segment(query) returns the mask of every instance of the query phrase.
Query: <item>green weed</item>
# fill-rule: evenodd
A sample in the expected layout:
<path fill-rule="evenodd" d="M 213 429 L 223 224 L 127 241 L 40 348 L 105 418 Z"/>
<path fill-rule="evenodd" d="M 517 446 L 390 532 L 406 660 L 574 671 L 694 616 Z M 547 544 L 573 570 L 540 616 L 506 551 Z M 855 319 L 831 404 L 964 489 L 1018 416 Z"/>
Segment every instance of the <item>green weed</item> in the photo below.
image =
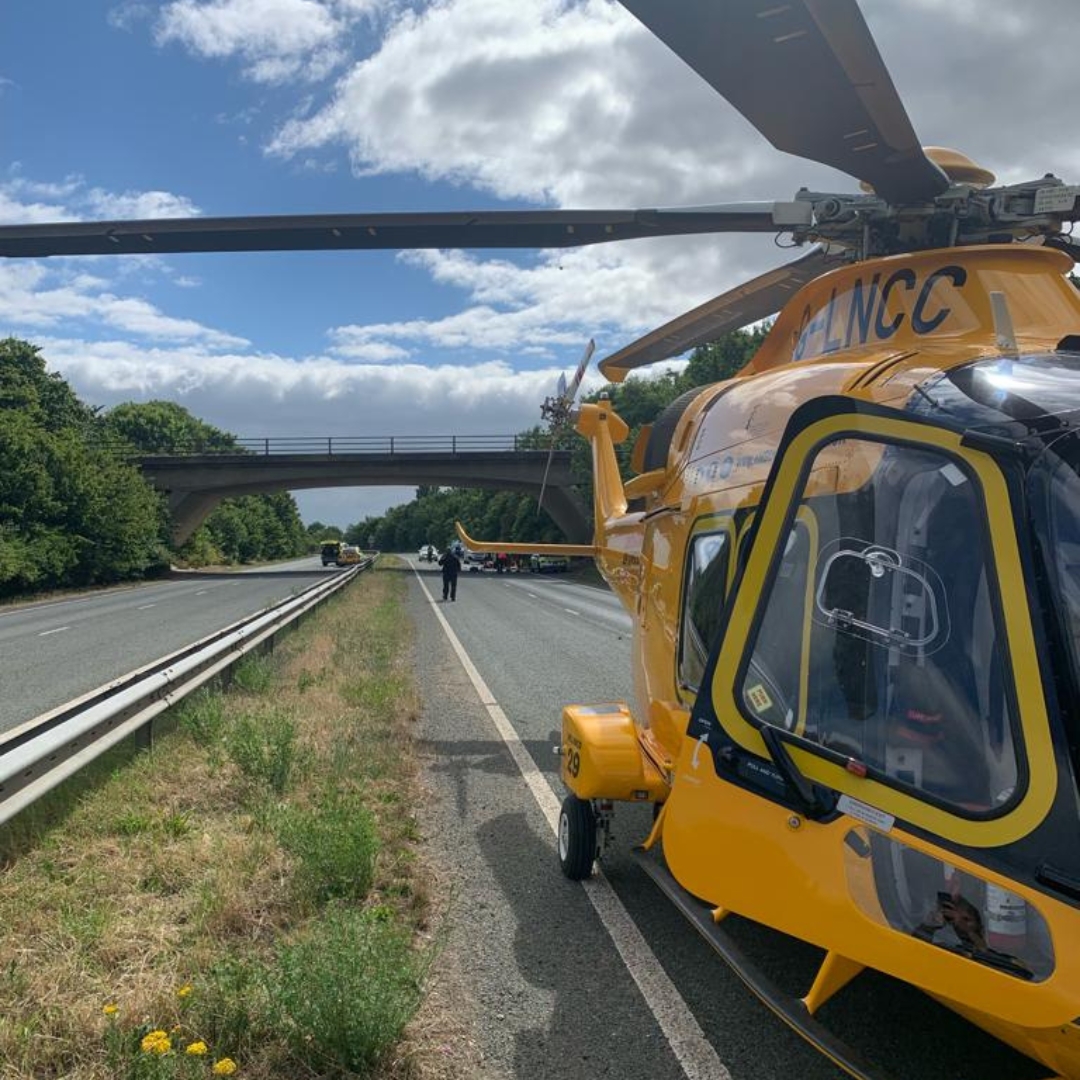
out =
<path fill-rule="evenodd" d="M 302 757 L 297 742 L 297 727 L 294 721 L 286 715 L 276 711 L 256 716 L 248 714 L 238 718 L 226 735 L 226 747 L 230 759 L 248 779 L 267 788 L 276 795 L 281 795 L 288 789 Z"/>
<path fill-rule="evenodd" d="M 178 722 L 181 729 L 188 733 L 196 743 L 206 749 L 212 748 L 220 742 L 226 723 L 224 700 L 221 694 L 202 691 L 184 700 L 178 708 Z"/>
<path fill-rule="evenodd" d="M 232 667 L 232 683 L 236 689 L 249 694 L 263 694 L 269 690 L 273 681 L 274 667 L 271 655 L 250 653 Z"/>
<path fill-rule="evenodd" d="M 411 950 L 408 934 L 390 922 L 353 909 L 330 908 L 303 938 L 282 947 L 264 973 L 268 1024 L 285 1040 L 297 1060 L 321 1076 L 331 1069 L 364 1074 L 396 1043 L 420 1001 L 426 958 Z"/>
<path fill-rule="evenodd" d="M 300 892 L 319 903 L 334 898 L 362 898 L 368 894 L 374 879 L 376 858 L 379 845 L 375 820 L 357 798 L 334 794 L 312 809 L 287 806 L 279 814 L 275 830 L 279 843 L 296 861 L 295 882 Z"/>

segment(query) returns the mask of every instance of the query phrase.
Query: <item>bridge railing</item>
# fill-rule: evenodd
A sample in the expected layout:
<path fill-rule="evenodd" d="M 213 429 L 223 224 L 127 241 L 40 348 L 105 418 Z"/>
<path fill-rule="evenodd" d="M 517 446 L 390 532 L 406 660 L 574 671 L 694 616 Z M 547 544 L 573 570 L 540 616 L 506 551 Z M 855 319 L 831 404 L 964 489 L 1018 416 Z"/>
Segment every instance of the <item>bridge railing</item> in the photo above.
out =
<path fill-rule="evenodd" d="M 270 437 L 236 438 L 231 445 L 222 445 L 220 441 L 184 440 L 151 450 L 139 450 L 122 440 L 106 440 L 93 443 L 96 448 L 119 455 L 143 458 L 158 457 L 253 454 L 266 456 L 275 455 L 320 455 L 325 456 L 367 454 L 385 455 L 427 453 L 509 452 L 530 450 L 545 451 L 551 447 L 548 434 L 513 435 L 428 435 Z"/>

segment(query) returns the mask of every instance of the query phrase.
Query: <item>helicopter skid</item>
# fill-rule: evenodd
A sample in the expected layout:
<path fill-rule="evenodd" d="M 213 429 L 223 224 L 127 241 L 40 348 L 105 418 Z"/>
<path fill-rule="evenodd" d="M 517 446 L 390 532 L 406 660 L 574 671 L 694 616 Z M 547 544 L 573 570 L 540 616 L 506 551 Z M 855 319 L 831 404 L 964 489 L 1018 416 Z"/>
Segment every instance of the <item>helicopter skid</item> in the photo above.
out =
<path fill-rule="evenodd" d="M 683 889 L 657 856 L 638 848 L 634 853 L 637 862 L 659 888 L 762 1003 L 840 1068 L 858 1080 L 893 1080 L 890 1074 L 868 1064 L 855 1050 L 832 1033 L 811 1015 L 802 1001 L 784 992 L 757 967 L 717 921 L 718 913 L 710 906 Z"/>

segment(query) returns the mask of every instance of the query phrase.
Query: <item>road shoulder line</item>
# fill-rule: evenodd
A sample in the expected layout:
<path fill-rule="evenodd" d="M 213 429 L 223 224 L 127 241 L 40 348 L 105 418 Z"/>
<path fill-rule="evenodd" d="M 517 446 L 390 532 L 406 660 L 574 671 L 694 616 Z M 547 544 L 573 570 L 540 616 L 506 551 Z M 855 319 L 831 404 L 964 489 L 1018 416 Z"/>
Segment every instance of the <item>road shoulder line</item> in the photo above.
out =
<path fill-rule="evenodd" d="M 706 1038 L 703 1031 L 599 866 L 594 877 L 582 883 L 593 907 L 663 1033 L 687 1080 L 731 1080 L 730 1073 Z M 415 566 L 414 572 L 426 598 L 495 727 L 508 749 L 553 833 L 557 834 L 560 803 L 557 795 L 524 746 L 517 732 L 498 703 L 448 622 Z"/>

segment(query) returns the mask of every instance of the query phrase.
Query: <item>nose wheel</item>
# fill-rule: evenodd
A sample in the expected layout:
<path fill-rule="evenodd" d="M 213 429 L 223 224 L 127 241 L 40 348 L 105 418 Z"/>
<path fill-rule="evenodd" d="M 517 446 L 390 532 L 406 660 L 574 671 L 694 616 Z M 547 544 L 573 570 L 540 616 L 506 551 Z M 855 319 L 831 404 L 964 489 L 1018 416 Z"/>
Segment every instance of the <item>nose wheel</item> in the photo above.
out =
<path fill-rule="evenodd" d="M 561 807 L 558 826 L 558 849 L 560 865 L 565 876 L 572 880 L 582 880 L 590 876 L 597 856 L 597 824 L 596 815 L 590 801 L 581 799 L 574 795 L 568 795 L 564 800 Z"/>

